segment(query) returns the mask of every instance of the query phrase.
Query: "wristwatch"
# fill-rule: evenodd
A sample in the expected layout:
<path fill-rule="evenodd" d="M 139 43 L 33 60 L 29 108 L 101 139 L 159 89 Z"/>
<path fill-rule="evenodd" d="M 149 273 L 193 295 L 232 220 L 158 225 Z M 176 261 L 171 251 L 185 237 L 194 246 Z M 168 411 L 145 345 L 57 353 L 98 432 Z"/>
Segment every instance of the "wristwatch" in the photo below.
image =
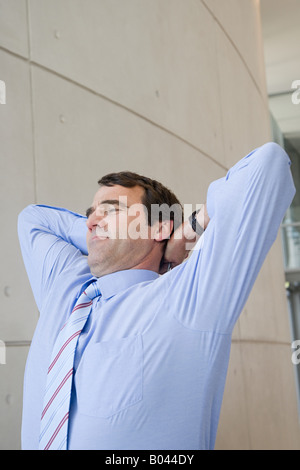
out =
<path fill-rule="evenodd" d="M 191 214 L 188 220 L 193 230 L 196 234 L 200 236 L 203 234 L 204 230 L 198 222 L 197 219 L 197 215 L 201 209 L 198 209 Z"/>

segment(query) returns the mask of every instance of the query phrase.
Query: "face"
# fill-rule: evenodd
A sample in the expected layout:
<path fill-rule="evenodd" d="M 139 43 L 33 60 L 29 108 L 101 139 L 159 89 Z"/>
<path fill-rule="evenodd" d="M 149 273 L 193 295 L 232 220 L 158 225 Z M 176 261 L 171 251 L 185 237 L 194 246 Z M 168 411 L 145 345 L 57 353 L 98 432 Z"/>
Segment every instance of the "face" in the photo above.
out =
<path fill-rule="evenodd" d="M 148 263 L 151 267 L 151 261 L 156 252 L 155 247 L 155 236 L 153 236 L 154 227 L 148 226 L 148 219 L 142 203 L 142 198 L 144 193 L 144 189 L 138 186 L 132 188 L 128 188 L 117 185 L 109 187 L 103 186 L 97 191 L 91 207 L 87 212 L 88 219 L 87 222 L 88 231 L 87 235 L 88 257 L 88 262 L 92 274 L 98 278 L 106 274 L 126 269 L 141 268 L 148 269 Z"/>

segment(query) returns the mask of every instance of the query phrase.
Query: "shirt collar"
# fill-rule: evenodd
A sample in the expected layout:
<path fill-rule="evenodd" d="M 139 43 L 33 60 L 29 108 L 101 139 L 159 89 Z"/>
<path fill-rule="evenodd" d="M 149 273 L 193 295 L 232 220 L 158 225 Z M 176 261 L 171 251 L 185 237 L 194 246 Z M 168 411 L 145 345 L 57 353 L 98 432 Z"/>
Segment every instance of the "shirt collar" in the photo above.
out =
<path fill-rule="evenodd" d="M 95 277 L 89 280 L 85 285 L 90 283 L 92 281 L 96 281 L 96 285 L 101 294 L 102 298 L 107 299 L 128 288 L 138 283 L 152 281 L 158 278 L 159 274 L 153 271 L 142 269 L 132 269 L 128 270 L 124 270 L 108 274 L 102 277 L 98 278 Z"/>

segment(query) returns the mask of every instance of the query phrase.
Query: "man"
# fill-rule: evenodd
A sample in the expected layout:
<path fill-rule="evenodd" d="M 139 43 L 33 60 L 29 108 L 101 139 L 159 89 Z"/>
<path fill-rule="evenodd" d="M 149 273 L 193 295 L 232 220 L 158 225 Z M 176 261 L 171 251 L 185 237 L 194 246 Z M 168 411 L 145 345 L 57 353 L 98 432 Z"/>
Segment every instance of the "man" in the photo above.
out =
<path fill-rule="evenodd" d="M 65 210 L 42 206 L 30 206 L 21 213 L 19 219 L 19 236 L 25 264 L 40 314 L 28 359 L 25 376 L 22 437 L 24 449 L 52 448 L 61 449 L 210 449 L 214 446 L 229 357 L 232 331 L 267 254 L 276 237 L 282 219 L 295 193 L 288 156 L 277 144 L 269 143 L 253 151 L 229 170 L 226 176 L 212 183 L 207 194 L 207 206 L 182 225 L 179 214 L 150 218 L 148 210 L 164 201 L 170 206 L 179 203 L 174 195 L 157 182 L 135 175 L 123 173 L 109 175 L 103 178 L 86 218 Z M 60 339 L 71 323 L 77 330 L 71 337 L 75 345 L 66 355 L 71 339 Z M 183 262 L 193 241 L 196 245 L 190 257 Z M 66 376 L 63 370 L 67 361 L 72 365 Z M 199 224 L 206 230 L 199 240 Z M 84 313 L 85 320 L 75 316 Z M 165 273 L 167 265 L 173 268 Z"/>

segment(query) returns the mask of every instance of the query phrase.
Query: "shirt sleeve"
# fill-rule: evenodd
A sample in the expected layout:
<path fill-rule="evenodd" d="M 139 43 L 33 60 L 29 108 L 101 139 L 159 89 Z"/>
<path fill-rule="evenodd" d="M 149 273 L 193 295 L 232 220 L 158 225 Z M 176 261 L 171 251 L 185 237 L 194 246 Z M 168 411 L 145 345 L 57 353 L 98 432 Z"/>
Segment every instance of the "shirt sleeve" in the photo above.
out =
<path fill-rule="evenodd" d="M 225 177 L 213 182 L 209 187 L 207 195 L 207 209 L 210 220 L 207 229 L 199 240 L 193 253 L 187 261 L 170 272 L 169 281 L 169 293 L 176 291 L 176 318 L 190 328 L 217 331 L 221 333 L 230 333 L 243 308 L 266 256 L 277 236 L 281 221 L 295 194 L 295 189 L 290 170 L 290 159 L 283 149 L 275 143 L 268 143 L 252 152 L 230 169 Z"/>
<path fill-rule="evenodd" d="M 40 311 L 42 306 L 43 293 L 50 288 L 55 278 L 67 267 L 76 262 L 80 258 L 87 255 L 86 234 L 87 230 L 86 223 L 86 217 L 76 214 L 65 209 L 39 205 L 30 205 L 21 212 L 18 218 L 18 231 L 21 250 L 25 266 L 37 305 Z"/>

